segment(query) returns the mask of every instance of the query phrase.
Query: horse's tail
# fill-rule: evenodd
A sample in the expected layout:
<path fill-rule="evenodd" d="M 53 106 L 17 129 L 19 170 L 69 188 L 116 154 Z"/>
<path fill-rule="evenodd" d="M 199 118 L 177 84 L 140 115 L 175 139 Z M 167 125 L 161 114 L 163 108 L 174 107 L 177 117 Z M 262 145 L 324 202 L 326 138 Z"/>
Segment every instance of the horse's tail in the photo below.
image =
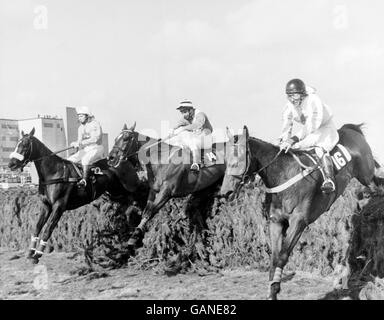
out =
<path fill-rule="evenodd" d="M 364 134 L 362 130 L 362 128 L 365 124 L 366 123 L 362 123 L 358 124 L 344 124 L 341 128 L 340 130 L 345 129 L 350 129 L 355 131 L 359 133 L 364 136 Z"/>

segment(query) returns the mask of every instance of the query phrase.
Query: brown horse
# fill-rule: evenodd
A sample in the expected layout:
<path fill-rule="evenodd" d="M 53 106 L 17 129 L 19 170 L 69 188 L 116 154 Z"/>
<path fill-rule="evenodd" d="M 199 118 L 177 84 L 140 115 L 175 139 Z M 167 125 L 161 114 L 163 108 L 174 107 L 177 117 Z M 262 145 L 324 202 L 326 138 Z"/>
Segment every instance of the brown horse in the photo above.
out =
<path fill-rule="evenodd" d="M 276 299 L 279 292 L 282 272 L 293 249 L 305 228 L 314 221 L 323 213 L 327 211 L 334 202 L 344 191 L 351 178 L 355 177 L 361 183 L 366 186 L 371 186 L 374 176 L 375 162 L 370 148 L 361 130 L 361 125 L 346 124 L 338 130 L 340 138 L 339 143 L 348 149 L 352 157 L 351 161 L 335 175 L 336 185 L 336 191 L 330 194 L 323 194 L 320 189 L 322 176 L 319 170 L 315 170 L 307 176 L 281 192 L 267 194 L 267 200 L 269 207 L 270 231 L 272 251 L 269 279 L 270 283 L 269 299 Z M 294 159 L 292 155 L 279 152 L 279 147 L 255 138 L 248 136 L 248 131 L 245 126 L 243 134 L 235 137 L 230 136 L 230 142 L 233 146 L 227 150 L 237 150 L 237 155 L 234 151 L 226 153 L 226 162 L 227 168 L 220 193 L 224 196 L 232 196 L 236 194 L 244 180 L 255 174 L 259 175 L 268 189 L 281 185 L 302 171 L 302 166 Z M 237 174 L 230 173 L 238 164 L 238 158 L 245 153 L 246 163 L 244 172 Z M 305 155 L 298 153 L 299 158 L 303 164 L 309 166 L 314 164 Z M 235 148 L 239 146 L 246 146 L 242 148 Z"/>
<path fill-rule="evenodd" d="M 88 183 L 86 189 L 78 188 L 77 183 L 81 178 L 73 163 L 58 156 L 53 153 L 40 141 L 34 136 L 35 128 L 28 134 L 22 133 L 22 137 L 10 159 L 9 166 L 11 170 L 23 169 L 28 162 L 33 161 L 36 167 L 39 178 L 39 192 L 41 196 L 42 203 L 40 215 L 31 240 L 31 246 L 27 257 L 37 264 L 42 255 L 48 240 L 61 217 L 64 211 L 71 210 L 91 202 L 107 191 L 112 197 L 121 198 L 131 197 L 143 205 L 146 201 L 147 192 L 148 188 L 139 179 L 134 170 L 129 169 L 133 166 L 128 161 L 122 162 L 118 169 L 112 168 L 108 168 L 106 158 L 98 162 L 94 165 L 101 169 L 98 174 L 94 174 L 94 182 Z M 36 247 L 41 231 L 46 223 L 46 227 L 41 237 L 38 249 Z"/>
<path fill-rule="evenodd" d="M 117 140 L 108 157 L 110 166 L 119 167 L 119 162 L 123 160 L 129 160 L 138 171 L 144 168 L 147 174 L 150 189 L 147 203 L 142 216 L 142 220 L 129 240 L 128 244 L 133 252 L 136 247 L 138 242 L 143 238 L 148 221 L 172 198 L 185 196 L 191 194 L 197 197 L 204 195 L 205 191 L 216 183 L 220 183 L 225 172 L 224 155 L 225 143 L 213 144 L 216 159 L 215 164 L 201 168 L 199 172 L 197 173 L 190 170 L 191 156 L 189 149 L 182 149 L 138 133 L 134 131 L 135 125 L 128 130 L 126 124 Z"/>

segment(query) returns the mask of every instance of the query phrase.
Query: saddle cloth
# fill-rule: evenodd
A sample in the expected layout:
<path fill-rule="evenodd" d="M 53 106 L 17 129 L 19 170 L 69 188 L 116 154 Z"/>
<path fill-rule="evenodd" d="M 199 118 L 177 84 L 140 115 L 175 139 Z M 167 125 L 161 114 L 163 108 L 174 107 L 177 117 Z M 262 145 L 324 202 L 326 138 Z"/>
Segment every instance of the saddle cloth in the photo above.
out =
<path fill-rule="evenodd" d="M 352 159 L 352 157 L 350 153 L 346 147 L 340 144 L 338 144 L 330 151 L 330 155 L 331 157 L 333 162 L 334 172 L 336 173 L 338 172 L 346 166 Z M 317 154 L 316 156 L 315 148 L 310 148 L 312 149 L 310 149 L 303 151 L 307 153 L 313 158 L 318 159 Z"/>
<path fill-rule="evenodd" d="M 102 174 L 101 171 L 102 170 L 107 170 L 109 167 L 107 161 L 107 159 L 101 159 L 90 165 L 90 175 L 95 174 L 95 175 Z M 76 177 L 80 180 L 82 178 L 83 174 L 83 167 L 81 163 L 76 163 L 72 162 L 72 163 L 74 166 L 78 175 L 78 177 Z"/>
<path fill-rule="evenodd" d="M 211 148 L 200 149 L 201 162 L 201 166 L 204 167 L 209 167 L 214 165 L 219 164 L 222 159 L 223 158 L 219 155 L 220 153 L 220 149 L 218 148 L 216 143 L 214 143 Z M 185 152 L 185 150 L 188 150 L 189 154 L 190 164 L 194 163 L 193 162 L 192 152 L 188 147 L 184 148 L 177 146 L 176 147 L 178 148 L 177 152 L 179 152 L 179 156 L 181 156 L 181 152 Z M 172 154 L 168 157 L 170 158 L 175 154 L 171 153 Z"/>

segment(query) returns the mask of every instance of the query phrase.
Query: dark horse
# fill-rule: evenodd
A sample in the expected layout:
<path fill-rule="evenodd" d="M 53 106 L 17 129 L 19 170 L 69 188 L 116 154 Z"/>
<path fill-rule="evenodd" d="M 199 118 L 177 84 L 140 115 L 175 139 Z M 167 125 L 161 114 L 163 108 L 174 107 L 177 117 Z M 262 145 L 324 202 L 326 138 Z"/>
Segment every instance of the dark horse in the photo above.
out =
<path fill-rule="evenodd" d="M 351 161 L 335 175 L 336 185 L 336 191 L 330 194 L 323 194 L 320 189 L 322 178 L 320 171 L 316 170 L 306 177 L 281 192 L 267 194 L 267 203 L 269 207 L 270 230 L 272 253 L 269 278 L 270 282 L 269 299 L 276 299 L 279 292 L 282 272 L 293 249 L 305 228 L 314 221 L 323 213 L 328 210 L 333 203 L 344 191 L 348 183 L 353 177 L 366 186 L 371 187 L 374 176 L 375 162 L 370 148 L 361 130 L 361 125 L 346 124 L 338 130 L 340 138 L 339 143 L 346 147 L 352 156 Z M 240 175 L 229 175 L 229 169 L 235 165 L 237 156 L 232 152 L 226 153 L 227 169 L 221 189 L 221 194 L 227 196 L 236 194 L 243 180 L 258 173 L 268 189 L 282 184 L 303 170 L 291 154 L 279 153 L 279 147 L 252 137 L 248 137 L 248 131 L 245 126 L 243 134 L 235 137 L 230 137 L 230 142 L 233 146 L 230 150 L 235 149 L 236 145 L 245 145 L 247 163 L 245 172 Z M 299 159 L 308 166 L 313 165 L 303 154 L 298 153 Z"/>
<path fill-rule="evenodd" d="M 80 178 L 79 174 L 73 163 L 58 156 L 53 153 L 40 141 L 34 136 L 35 128 L 28 134 L 22 133 L 22 138 L 18 143 L 9 163 L 10 170 L 22 169 L 28 162 L 33 161 L 36 167 L 39 178 L 39 192 L 41 195 L 42 203 L 40 215 L 31 240 L 31 245 L 28 256 L 34 263 L 38 263 L 39 259 L 42 255 L 48 240 L 62 215 L 64 211 L 71 210 L 91 202 L 107 191 L 113 197 L 125 197 L 132 195 L 146 199 L 145 195 L 145 189 L 134 170 L 129 170 L 132 165 L 128 162 L 123 162 L 118 169 L 108 168 L 106 158 L 94 164 L 102 170 L 96 175 L 94 175 L 94 182 L 87 185 L 86 189 L 78 188 L 77 182 Z M 46 223 L 47 224 L 40 241 L 38 249 L 36 247 L 41 230 Z"/>
<path fill-rule="evenodd" d="M 216 155 L 216 160 L 214 164 L 201 168 L 198 173 L 192 172 L 190 168 L 191 161 L 189 149 L 182 149 L 178 147 L 174 147 L 166 143 L 135 132 L 134 129 L 135 125 L 130 129 L 125 125 L 120 136 L 116 139 L 115 144 L 108 157 L 110 166 L 119 167 L 119 162 L 123 159 L 129 159 L 138 171 L 144 169 L 146 171 L 150 189 L 147 203 L 143 212 L 141 221 L 130 239 L 128 244 L 132 252 L 137 247 L 137 243 L 143 238 L 147 222 L 172 198 L 177 197 L 183 197 L 187 195 L 192 194 L 197 197 L 204 195 L 208 188 L 221 181 L 225 171 L 224 156 L 224 151 L 225 143 L 214 144 Z"/>

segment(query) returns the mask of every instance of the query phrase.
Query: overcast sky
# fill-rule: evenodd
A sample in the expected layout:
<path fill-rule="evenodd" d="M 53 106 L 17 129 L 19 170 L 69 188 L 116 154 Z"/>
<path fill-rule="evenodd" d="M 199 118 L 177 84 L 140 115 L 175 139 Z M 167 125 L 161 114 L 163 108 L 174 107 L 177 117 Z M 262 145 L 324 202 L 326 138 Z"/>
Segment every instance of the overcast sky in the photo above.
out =
<path fill-rule="evenodd" d="M 65 106 L 88 105 L 110 136 L 110 145 L 125 123 L 130 124 L 137 120 L 137 130 L 153 129 L 159 136 L 162 121 L 170 120 L 173 125 L 180 115 L 175 109 L 181 100 L 189 99 L 209 116 L 217 133 L 227 125 L 236 130 L 246 124 L 254 136 L 271 142 L 280 134 L 282 113 L 285 102 L 285 85 L 288 80 L 298 77 L 316 88 L 323 101 L 333 109 L 336 124 L 365 122 L 367 138 L 379 160 L 384 161 L 384 111 L 384 18 L 384 2 L 377 0 L 350 0 L 346 1 L 324 0 L 193 0 L 95 0 L 67 1 L 0 0 L 0 118 L 22 119 L 44 114 L 64 116 Z"/>

